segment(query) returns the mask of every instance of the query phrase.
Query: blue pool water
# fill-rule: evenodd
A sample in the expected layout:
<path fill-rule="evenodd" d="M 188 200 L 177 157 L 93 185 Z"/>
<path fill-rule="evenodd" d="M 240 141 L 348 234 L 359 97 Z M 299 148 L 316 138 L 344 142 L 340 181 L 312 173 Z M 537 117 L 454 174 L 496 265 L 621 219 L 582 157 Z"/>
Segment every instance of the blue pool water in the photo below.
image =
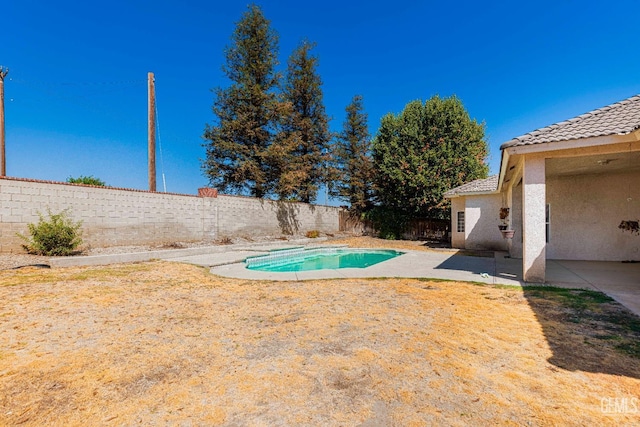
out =
<path fill-rule="evenodd" d="M 275 272 L 289 272 L 328 269 L 353 268 L 365 268 L 398 256 L 404 253 L 393 250 L 338 249 L 326 249 L 322 250 L 299 251 L 288 256 L 271 256 L 272 259 L 267 259 L 269 256 L 262 257 L 257 257 L 247 263 L 247 268 L 253 270 Z M 261 258 L 265 260 L 261 262 Z"/>

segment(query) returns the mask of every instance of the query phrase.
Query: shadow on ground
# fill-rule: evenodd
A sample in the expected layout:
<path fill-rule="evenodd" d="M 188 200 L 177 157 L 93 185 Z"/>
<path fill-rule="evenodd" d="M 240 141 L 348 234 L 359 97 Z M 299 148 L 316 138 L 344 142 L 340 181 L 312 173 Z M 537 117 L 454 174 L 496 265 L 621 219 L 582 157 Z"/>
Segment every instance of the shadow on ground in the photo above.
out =
<path fill-rule="evenodd" d="M 585 289 L 593 283 L 615 278 L 621 282 L 616 286 L 610 284 L 606 287 L 615 295 L 621 289 L 628 289 L 636 270 L 614 263 L 588 263 L 548 261 L 547 275 L 551 283 L 561 283 L 566 287 L 548 286 L 523 286 L 523 294 L 538 320 L 553 355 L 548 361 L 553 365 L 566 370 L 609 374 L 640 378 L 640 317 L 609 296 L 593 289 Z M 508 283 L 521 280 L 521 260 L 496 256 L 494 273 L 497 283 Z M 461 265 L 452 257 L 437 268 L 461 268 L 467 271 L 478 272 L 478 264 Z"/>
<path fill-rule="evenodd" d="M 559 368 L 572 371 L 581 371 L 640 378 L 640 318 L 605 294 L 596 291 L 542 286 L 528 286 L 523 288 L 524 295 L 535 314 L 553 354 L 548 361 Z"/>
<path fill-rule="evenodd" d="M 420 245 L 428 248 L 437 249 L 451 249 L 451 243 L 448 241 L 432 240 L 428 240 Z"/>
<path fill-rule="evenodd" d="M 437 270 L 441 269 L 445 270 L 460 271 L 465 271 L 474 274 L 480 275 L 484 274 L 495 275 L 495 262 L 493 257 L 477 256 L 473 255 L 471 256 L 465 253 L 456 253 L 448 257 L 443 261 L 438 264 L 435 268 Z"/>
<path fill-rule="evenodd" d="M 594 290 L 582 289 L 580 283 L 571 283 L 572 288 L 552 286 L 523 286 L 523 294 L 541 326 L 547 342 L 553 354 L 548 360 L 553 366 L 570 371 L 580 371 L 640 378 L 640 317 L 604 293 Z M 494 263 L 494 258 L 459 256 L 451 256 L 434 268 L 464 271 L 477 274 L 485 271 L 497 278 L 497 283 L 519 282 L 520 260 L 511 260 L 499 259 L 499 263 Z"/>
<path fill-rule="evenodd" d="M 448 253 L 446 258 L 440 260 L 438 264 L 434 266 L 434 270 L 448 270 L 452 273 L 445 273 L 445 277 L 456 278 L 463 280 L 481 281 L 487 284 L 487 279 L 496 275 L 496 263 L 493 251 L 471 250 L 455 250 Z M 468 276 L 455 276 L 460 272 L 470 273 L 472 278 Z"/>

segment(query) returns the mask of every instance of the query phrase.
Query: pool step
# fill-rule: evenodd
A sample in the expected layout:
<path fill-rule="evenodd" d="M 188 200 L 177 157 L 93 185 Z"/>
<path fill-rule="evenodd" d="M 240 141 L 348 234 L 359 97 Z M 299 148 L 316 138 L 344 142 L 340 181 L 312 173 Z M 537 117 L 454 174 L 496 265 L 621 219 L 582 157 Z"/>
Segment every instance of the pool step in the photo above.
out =
<path fill-rule="evenodd" d="M 346 247 L 347 245 L 324 246 L 310 247 L 301 247 L 286 249 L 280 249 L 272 251 L 268 254 L 264 255 L 251 256 L 246 258 L 245 262 L 248 268 L 259 267 L 267 264 L 272 265 L 281 265 L 300 260 L 300 259 L 318 255 L 334 253 L 338 249 Z"/>

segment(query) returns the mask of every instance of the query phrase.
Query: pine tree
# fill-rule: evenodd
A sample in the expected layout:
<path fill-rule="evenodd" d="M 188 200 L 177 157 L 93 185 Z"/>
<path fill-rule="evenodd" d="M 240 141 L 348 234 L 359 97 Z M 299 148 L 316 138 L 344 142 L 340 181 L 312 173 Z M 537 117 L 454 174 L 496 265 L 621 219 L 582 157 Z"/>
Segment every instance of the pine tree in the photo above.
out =
<path fill-rule="evenodd" d="M 232 45 L 225 48 L 226 64 L 222 70 L 233 83 L 228 87 L 215 89 L 215 98 L 212 110 L 216 118 L 216 124 L 206 126 L 204 134 L 206 155 L 202 168 L 211 185 L 221 190 L 262 197 L 270 193 L 274 185 L 273 171 L 268 161 L 268 149 L 272 142 L 275 126 L 282 109 L 276 92 L 279 76 L 275 70 L 277 64 L 278 36 L 258 6 L 250 5 L 237 24 L 232 37 Z"/>
<path fill-rule="evenodd" d="M 277 182 L 275 191 L 281 199 L 297 200 L 308 203 L 315 201 L 318 189 L 325 177 L 327 151 L 330 138 L 328 121 L 323 102 L 322 82 L 317 72 L 318 58 L 309 52 L 315 45 L 304 40 L 289 57 L 287 73 L 282 95 L 288 109 L 282 118 L 280 132 L 270 151 L 270 160 L 277 170 Z"/>
<path fill-rule="evenodd" d="M 333 153 L 333 174 L 331 190 L 331 195 L 348 202 L 352 210 L 356 212 L 362 212 L 371 207 L 373 203 L 373 184 L 374 174 L 371 153 L 371 144 L 367 122 L 367 115 L 364 111 L 362 96 L 356 95 L 346 109 L 347 116 L 343 126 L 343 130 L 338 136 Z"/>

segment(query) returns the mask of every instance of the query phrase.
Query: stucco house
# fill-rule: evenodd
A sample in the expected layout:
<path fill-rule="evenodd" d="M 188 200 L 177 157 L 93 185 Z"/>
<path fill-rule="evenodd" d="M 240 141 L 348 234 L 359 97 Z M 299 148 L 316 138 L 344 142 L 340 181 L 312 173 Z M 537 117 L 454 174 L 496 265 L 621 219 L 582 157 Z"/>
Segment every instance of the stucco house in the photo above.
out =
<path fill-rule="evenodd" d="M 521 258 L 524 282 L 545 282 L 546 259 L 619 261 L 640 259 L 640 236 L 619 229 L 620 222 L 640 220 L 640 94 L 624 100 L 559 123 L 533 131 L 502 144 L 500 173 L 483 180 L 473 181 L 448 191 L 444 196 L 451 199 L 452 219 L 452 246 L 456 248 L 505 250 L 514 258 Z M 514 232 L 512 238 L 504 238 L 498 226 L 503 223 Z M 508 217 L 501 221 L 500 214 L 501 208 L 508 208 Z"/>

